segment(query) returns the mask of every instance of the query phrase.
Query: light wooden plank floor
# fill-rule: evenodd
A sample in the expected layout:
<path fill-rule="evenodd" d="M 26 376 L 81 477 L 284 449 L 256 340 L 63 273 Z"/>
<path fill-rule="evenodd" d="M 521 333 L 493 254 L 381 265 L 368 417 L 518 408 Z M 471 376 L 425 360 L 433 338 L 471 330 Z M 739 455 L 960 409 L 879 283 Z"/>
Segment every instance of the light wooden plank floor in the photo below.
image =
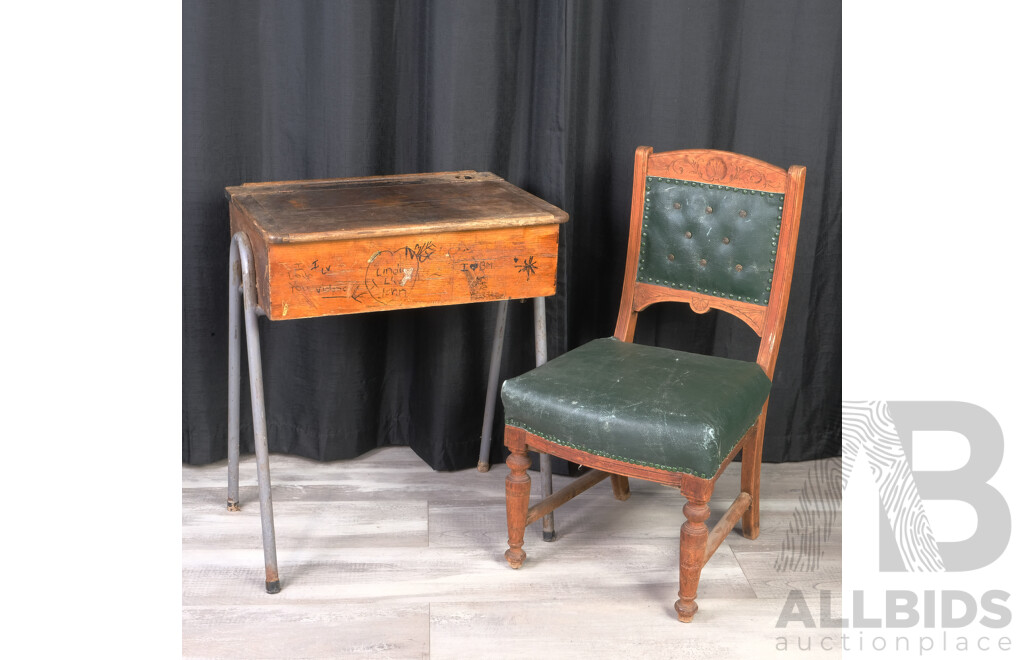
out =
<path fill-rule="evenodd" d="M 816 619 L 822 591 L 831 595 L 831 615 L 839 617 L 841 580 L 841 512 L 837 492 L 819 493 L 813 485 L 838 468 L 837 460 L 762 466 L 762 534 L 754 542 L 741 537 L 738 524 L 703 571 L 698 598 L 700 609 L 692 625 L 677 622 L 673 608 L 678 586 L 678 538 L 683 500 L 676 490 L 631 479 L 632 498 L 624 503 L 614 499 L 606 481 L 555 511 L 558 540 L 544 544 L 539 522 L 527 528 L 525 565 L 516 572 L 505 563 L 504 464 L 489 471 L 434 472 L 407 447 L 382 448 L 353 460 L 324 463 L 273 454 L 271 468 L 282 592 L 265 594 L 254 457 L 242 457 L 240 513 L 226 511 L 226 462 L 202 467 L 182 466 L 182 654 L 189 658 L 577 658 L 733 658 L 788 657 L 776 650 L 781 637 L 800 658 L 839 655 L 822 651 L 820 641 L 830 631 L 775 627 L 791 590 L 799 589 Z M 709 526 L 724 512 L 739 488 L 739 466 L 733 464 L 719 481 Z M 539 476 L 532 472 L 534 498 L 539 497 Z M 556 490 L 570 478 L 555 476 Z"/>

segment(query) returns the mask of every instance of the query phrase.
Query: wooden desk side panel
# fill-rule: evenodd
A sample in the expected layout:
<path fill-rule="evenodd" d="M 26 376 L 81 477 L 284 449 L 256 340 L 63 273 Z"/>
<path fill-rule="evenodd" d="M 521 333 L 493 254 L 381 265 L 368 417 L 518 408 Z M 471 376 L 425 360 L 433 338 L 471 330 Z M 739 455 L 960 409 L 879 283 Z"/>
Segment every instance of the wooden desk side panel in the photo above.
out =
<path fill-rule="evenodd" d="M 246 212 L 232 201 L 229 205 L 230 229 L 232 238 L 237 232 L 242 232 L 248 237 L 253 255 L 254 265 L 257 284 L 257 303 L 261 309 L 266 310 L 270 304 L 266 294 L 269 290 L 269 278 L 268 255 L 266 238 Z"/>
<path fill-rule="evenodd" d="M 269 306 L 264 308 L 271 320 L 278 320 L 550 295 L 554 294 L 557 262 L 558 224 L 476 231 L 443 232 L 349 240 L 290 244 L 269 244 Z"/>

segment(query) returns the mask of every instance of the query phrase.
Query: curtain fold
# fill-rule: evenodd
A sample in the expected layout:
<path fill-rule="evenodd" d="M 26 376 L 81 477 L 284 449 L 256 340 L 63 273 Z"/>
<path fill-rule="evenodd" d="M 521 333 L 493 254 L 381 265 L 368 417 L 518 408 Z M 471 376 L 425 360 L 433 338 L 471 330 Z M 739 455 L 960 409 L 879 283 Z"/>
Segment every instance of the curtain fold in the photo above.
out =
<path fill-rule="evenodd" d="M 513 1 L 200 2 L 183 2 L 183 446 L 183 461 L 199 465 L 226 457 L 228 212 L 223 189 L 244 182 L 470 169 L 492 172 L 570 213 L 561 235 L 558 293 L 547 301 L 550 358 L 612 331 L 622 284 L 634 149 L 643 144 L 660 151 L 684 148 L 717 148 L 744 153 L 779 165 L 806 164 L 808 172 L 794 286 L 770 406 L 764 453 L 766 461 L 801 460 L 839 453 L 841 151 L 840 4 L 818 3 Z M 476 465 L 495 306 L 477 304 L 273 323 L 260 319 L 271 450 L 326 460 L 353 457 L 380 445 L 408 445 L 435 469 L 454 470 Z M 753 359 L 757 337 L 729 317 L 658 305 L 640 317 L 636 341 Z M 532 367 L 532 305 L 512 303 L 501 374 L 506 379 Z M 242 451 L 252 451 L 247 375 L 243 361 Z M 501 410 L 498 404 L 491 461 L 501 461 Z"/>

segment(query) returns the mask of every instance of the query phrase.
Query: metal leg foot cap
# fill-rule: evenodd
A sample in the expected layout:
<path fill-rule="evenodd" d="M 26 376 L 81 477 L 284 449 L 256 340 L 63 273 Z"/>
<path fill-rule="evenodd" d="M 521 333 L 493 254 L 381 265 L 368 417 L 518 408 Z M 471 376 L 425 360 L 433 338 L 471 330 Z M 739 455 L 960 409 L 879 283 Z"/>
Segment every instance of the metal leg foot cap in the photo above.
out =
<path fill-rule="evenodd" d="M 227 510 L 236 512 L 240 510 L 240 506 L 238 502 L 230 499 L 227 502 Z"/>
<path fill-rule="evenodd" d="M 279 580 L 272 581 L 266 581 L 266 589 L 267 593 L 271 594 L 275 594 L 281 591 L 281 586 Z"/>
<path fill-rule="evenodd" d="M 550 542 L 555 540 L 555 531 L 543 531 L 543 541 Z"/>
<path fill-rule="evenodd" d="M 479 461 L 476 469 L 480 472 L 485 473 L 489 471 L 489 463 L 483 461 Z"/>

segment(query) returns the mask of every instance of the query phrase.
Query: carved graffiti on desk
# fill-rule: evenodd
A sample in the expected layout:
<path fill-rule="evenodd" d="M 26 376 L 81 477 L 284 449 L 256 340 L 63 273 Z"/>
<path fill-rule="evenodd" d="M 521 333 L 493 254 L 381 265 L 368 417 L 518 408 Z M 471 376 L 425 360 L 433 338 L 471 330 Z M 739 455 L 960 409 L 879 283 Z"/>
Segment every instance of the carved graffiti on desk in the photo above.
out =
<path fill-rule="evenodd" d="M 348 283 L 343 285 L 332 285 L 316 288 L 316 291 L 325 299 L 345 299 L 349 298 L 361 304 L 365 304 L 361 298 L 366 295 L 366 292 L 361 284 Z M 333 295 L 326 295 L 324 294 L 338 292 Z"/>
<path fill-rule="evenodd" d="M 420 263 L 421 263 L 431 258 L 431 257 L 436 250 L 432 242 L 428 241 L 423 244 L 415 244 L 415 246 L 411 248 L 407 246 L 403 248 L 406 256 L 410 258 L 414 258 Z"/>
<path fill-rule="evenodd" d="M 295 318 L 474 302 L 524 297 L 542 291 L 552 277 L 555 248 L 529 236 L 525 240 L 519 228 L 494 237 L 467 232 L 377 237 L 310 244 L 289 244 L 276 247 L 270 261 L 272 319 Z"/>
<path fill-rule="evenodd" d="M 369 258 L 365 273 L 364 284 L 367 292 L 375 300 L 385 305 L 405 300 L 416 283 L 420 262 L 429 258 L 429 254 L 421 260 L 422 251 L 418 253 L 413 249 L 405 247 L 394 251 L 378 251 Z"/>
<path fill-rule="evenodd" d="M 327 284 L 329 285 L 316 286 L 312 288 L 317 294 L 321 294 L 324 297 L 347 297 L 351 289 L 351 284 Z M 337 296 L 333 295 L 329 296 L 324 294 L 332 293 L 345 291 L 345 296 Z"/>
<path fill-rule="evenodd" d="M 536 272 L 537 264 L 534 256 L 530 256 L 519 263 L 518 257 L 514 258 L 514 260 L 520 273 L 526 273 L 526 279 L 529 280 L 531 275 Z"/>
<path fill-rule="evenodd" d="M 487 271 L 493 267 L 493 263 L 488 261 L 467 261 L 460 264 L 460 270 L 465 278 L 469 289 L 470 297 L 475 300 L 488 299 L 494 297 L 489 290 Z"/>
<path fill-rule="evenodd" d="M 331 265 L 324 266 L 319 264 L 319 258 L 313 260 L 310 270 L 315 271 L 320 270 L 321 274 L 325 275 L 331 271 Z"/>
<path fill-rule="evenodd" d="M 287 273 L 289 286 L 291 291 L 299 294 L 305 301 L 308 305 L 315 305 L 307 291 L 308 287 L 307 284 L 311 278 L 309 272 L 305 269 L 305 265 L 301 263 L 289 264 L 289 269 Z M 288 313 L 284 312 L 285 316 Z"/>
<path fill-rule="evenodd" d="M 286 264 L 289 290 L 302 298 L 309 307 L 317 308 L 315 297 L 330 298 L 347 297 L 351 288 L 350 284 L 337 282 L 335 278 L 338 270 L 332 271 L 333 266 L 344 266 L 340 263 L 328 263 L 319 256 L 307 261 Z M 346 292 L 344 296 L 335 294 L 342 291 Z"/>

